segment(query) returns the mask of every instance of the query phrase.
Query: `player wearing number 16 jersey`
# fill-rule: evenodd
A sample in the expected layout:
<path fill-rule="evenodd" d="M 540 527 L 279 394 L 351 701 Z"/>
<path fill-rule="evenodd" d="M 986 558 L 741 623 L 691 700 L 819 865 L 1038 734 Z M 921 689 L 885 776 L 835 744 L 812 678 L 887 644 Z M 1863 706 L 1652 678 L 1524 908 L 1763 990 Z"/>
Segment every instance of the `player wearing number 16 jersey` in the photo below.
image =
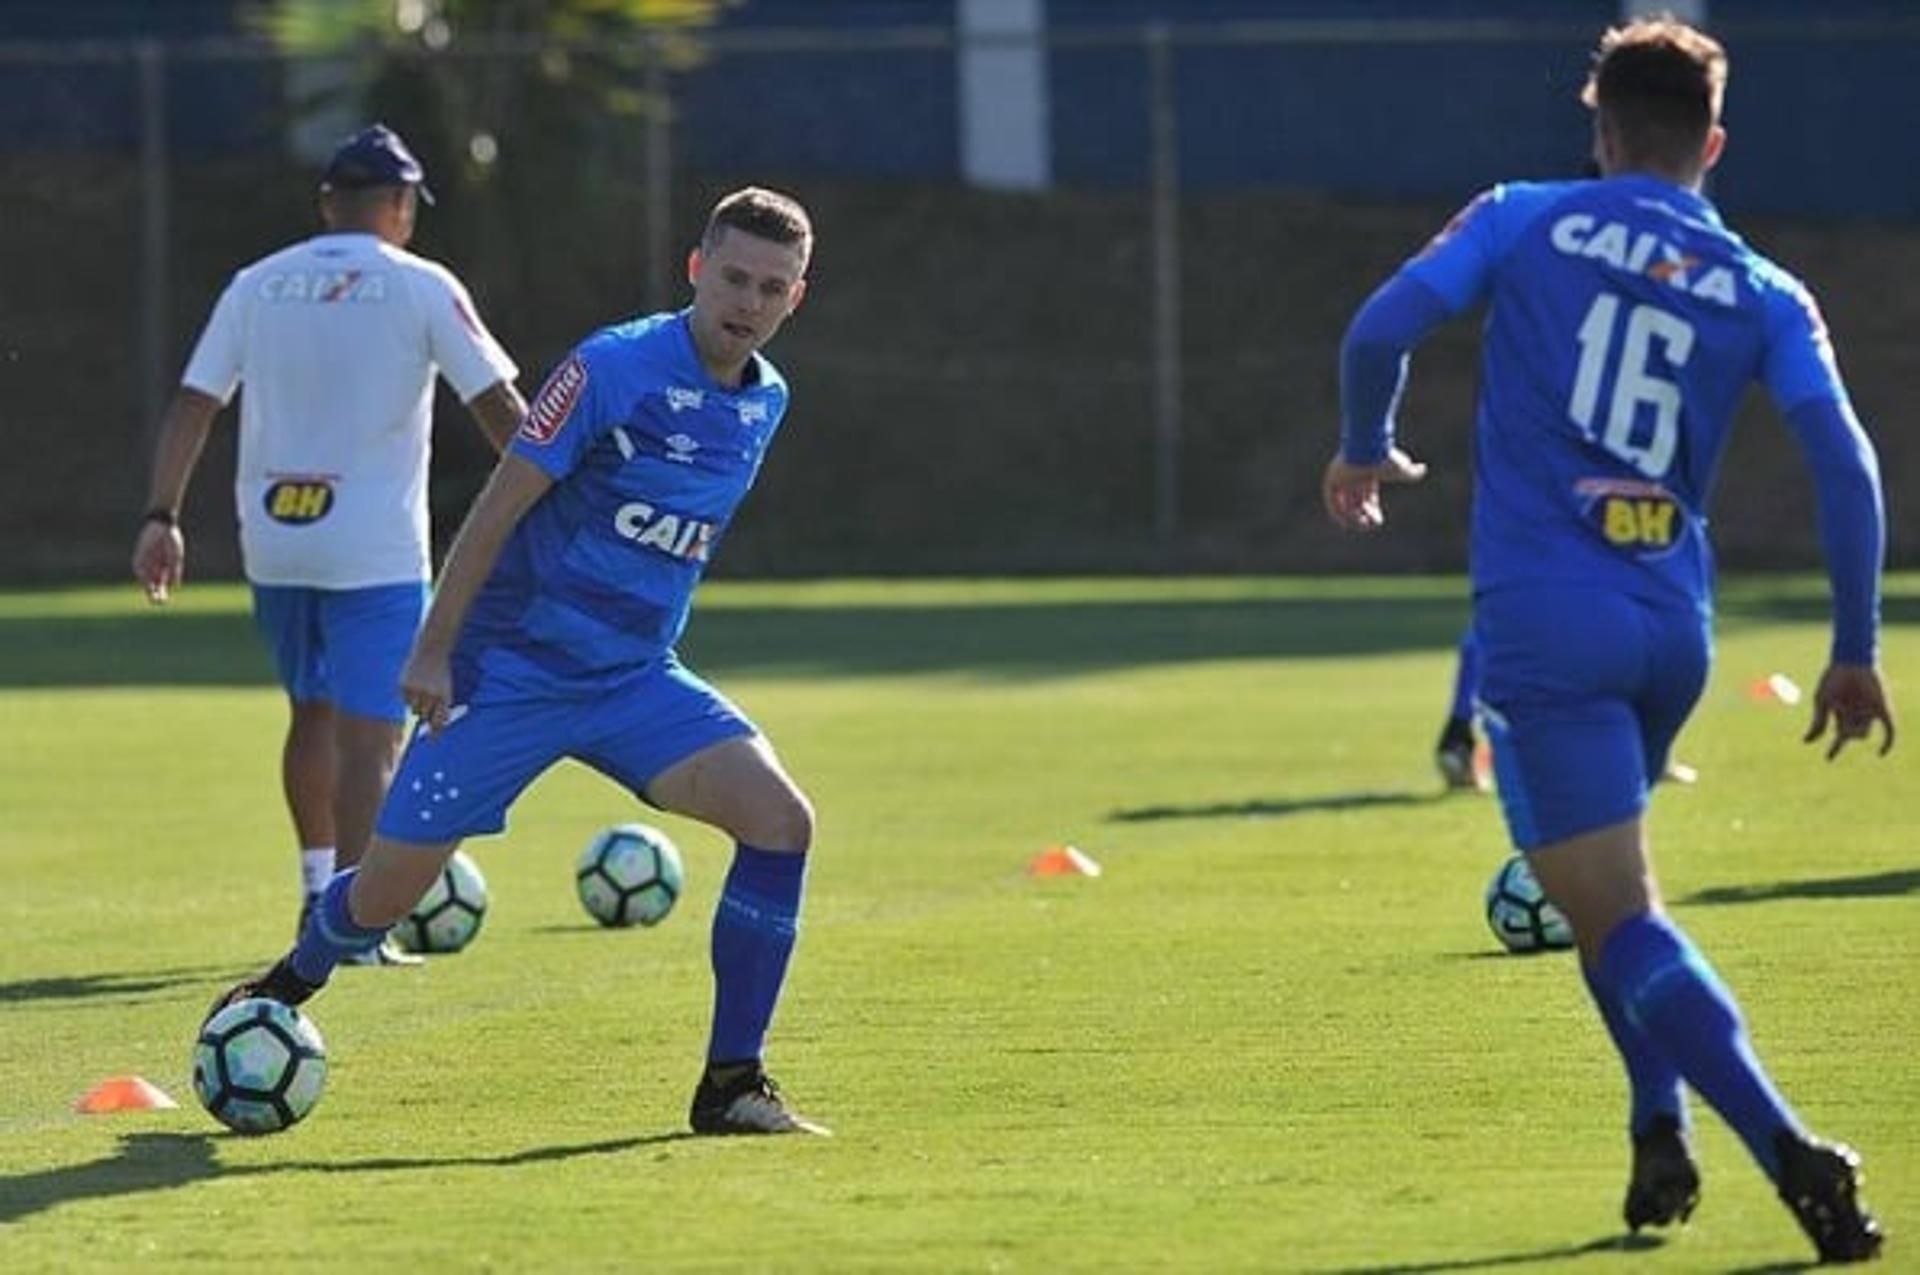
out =
<path fill-rule="evenodd" d="M 1836 725 L 1830 757 L 1879 722 L 1891 747 L 1893 719 L 1875 667 L 1883 515 L 1875 454 L 1849 404 L 1818 309 L 1804 287 L 1729 231 L 1699 188 L 1726 141 L 1718 122 L 1727 64 L 1719 44 L 1671 18 L 1638 21 L 1604 36 L 1588 88 L 1600 180 L 1499 186 L 1479 197 L 1361 308 L 1342 348 L 1342 444 L 1323 489 L 1335 522 L 1361 530 L 1382 525 L 1381 483 L 1417 481 L 1425 469 L 1394 446 L 1393 416 L 1409 350 L 1439 321 L 1485 304 L 1482 392 L 1474 433 L 1475 495 L 1471 541 L 1475 632 L 1483 662 L 1480 700 L 1510 834 L 1575 930 L 1585 978 L 1629 1073 L 1634 1164 L 1624 1210 L 1629 1227 L 1685 1220 L 1699 1196 L 1681 1080 L 1705 1098 L 1740 1135 L 1825 1260 L 1873 1257 L 1883 1236 L 1857 1196 L 1857 1155 L 1811 1136 L 1759 1066 L 1735 1002 L 1686 935 L 1662 911 L 1641 820 L 1650 786 L 1701 690 L 1709 666 L 1712 562 L 1703 513 L 1734 410 L 1750 381 L 1765 384 L 1803 447 L 1816 481 L 1835 604 L 1832 661 L 1818 688 L 1810 741 Z"/>

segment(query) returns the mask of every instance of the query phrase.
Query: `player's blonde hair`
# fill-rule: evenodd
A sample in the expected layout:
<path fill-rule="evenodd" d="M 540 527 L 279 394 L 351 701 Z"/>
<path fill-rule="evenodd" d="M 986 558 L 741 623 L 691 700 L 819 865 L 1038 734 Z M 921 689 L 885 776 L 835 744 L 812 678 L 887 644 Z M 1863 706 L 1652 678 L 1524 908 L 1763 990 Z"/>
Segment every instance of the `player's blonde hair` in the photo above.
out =
<path fill-rule="evenodd" d="M 717 202 L 711 212 L 701 238 L 702 249 L 711 249 L 725 230 L 734 229 L 780 244 L 797 247 L 803 260 L 810 258 L 813 241 L 813 231 L 809 216 L 798 200 L 788 195 L 761 187 L 747 187 L 729 193 Z"/>

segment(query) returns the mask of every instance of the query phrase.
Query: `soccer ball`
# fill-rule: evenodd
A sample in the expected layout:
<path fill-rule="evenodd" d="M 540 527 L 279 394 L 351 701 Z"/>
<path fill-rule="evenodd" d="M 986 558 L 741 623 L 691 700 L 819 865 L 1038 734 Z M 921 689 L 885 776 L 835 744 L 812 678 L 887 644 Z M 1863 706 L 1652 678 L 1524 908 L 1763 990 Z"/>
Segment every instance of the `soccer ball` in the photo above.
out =
<path fill-rule="evenodd" d="M 1487 888 L 1485 904 L 1488 926 L 1510 952 L 1520 953 L 1565 949 L 1574 946 L 1573 931 L 1564 915 L 1546 899 L 1524 856 L 1515 853 L 1497 870 Z"/>
<path fill-rule="evenodd" d="M 662 831 L 639 823 L 612 827 L 595 836 L 580 856 L 576 870 L 576 884 L 582 904 L 596 920 L 607 927 L 653 926 L 669 915 L 681 891 L 684 873 L 680 854 Z"/>
<path fill-rule="evenodd" d="M 194 1051 L 193 1088 L 205 1110 L 230 1128 L 246 1135 L 281 1131 L 302 1120 L 321 1097 L 327 1071 L 325 1044 L 313 1023 L 296 1009 L 267 998 L 250 998 L 221 1009 L 202 1026 Z"/>
<path fill-rule="evenodd" d="M 392 935 L 401 946 L 416 953 L 453 953 L 465 948 L 478 934 L 488 907 L 488 895 L 484 877 L 472 859 L 462 851 L 455 851 L 414 909 L 393 928 Z"/>

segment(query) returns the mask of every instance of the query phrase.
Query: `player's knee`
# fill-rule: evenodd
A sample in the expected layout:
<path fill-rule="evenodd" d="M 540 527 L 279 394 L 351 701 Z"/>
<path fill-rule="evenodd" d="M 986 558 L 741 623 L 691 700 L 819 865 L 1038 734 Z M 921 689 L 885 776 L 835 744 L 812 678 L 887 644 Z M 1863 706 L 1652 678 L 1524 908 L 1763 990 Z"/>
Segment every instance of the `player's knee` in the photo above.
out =
<path fill-rule="evenodd" d="M 343 763 L 362 768 L 383 770 L 390 773 L 396 766 L 405 742 L 403 724 L 349 713 L 338 714 L 334 735 L 335 744 Z"/>
<path fill-rule="evenodd" d="M 804 851 L 810 849 L 815 831 L 815 817 L 813 807 L 805 794 L 793 787 L 783 787 L 778 793 L 771 796 L 755 809 L 752 830 L 743 830 L 742 840 L 765 850 Z"/>

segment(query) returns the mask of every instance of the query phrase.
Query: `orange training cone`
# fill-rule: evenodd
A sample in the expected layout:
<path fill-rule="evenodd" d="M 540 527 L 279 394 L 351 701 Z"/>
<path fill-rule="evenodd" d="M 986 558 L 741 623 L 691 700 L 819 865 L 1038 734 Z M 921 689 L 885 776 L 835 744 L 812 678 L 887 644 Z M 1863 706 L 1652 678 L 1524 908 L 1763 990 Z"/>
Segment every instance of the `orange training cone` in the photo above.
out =
<path fill-rule="evenodd" d="M 138 1076 L 116 1076 L 103 1081 L 90 1090 L 74 1106 L 79 1113 L 96 1114 L 133 1110 L 172 1109 L 178 1107 L 178 1103 L 158 1087 Z"/>
<path fill-rule="evenodd" d="M 1048 848 L 1029 862 L 1028 873 L 1034 876 L 1065 876 L 1076 875 L 1092 877 L 1099 877 L 1103 870 L 1100 864 L 1072 845 L 1055 845 Z"/>

